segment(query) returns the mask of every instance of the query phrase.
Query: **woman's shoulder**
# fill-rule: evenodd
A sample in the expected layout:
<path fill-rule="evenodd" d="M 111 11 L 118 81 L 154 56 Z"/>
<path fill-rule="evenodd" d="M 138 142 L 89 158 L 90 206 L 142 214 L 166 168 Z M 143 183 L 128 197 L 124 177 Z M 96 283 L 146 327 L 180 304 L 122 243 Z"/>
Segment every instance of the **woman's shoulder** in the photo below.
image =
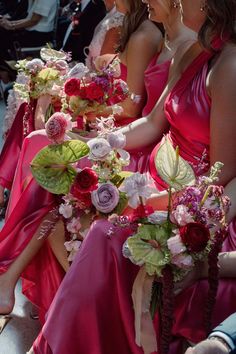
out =
<path fill-rule="evenodd" d="M 212 83 L 213 85 L 218 81 L 227 84 L 227 82 L 231 82 L 233 80 L 235 84 L 236 76 L 236 45 L 232 43 L 229 43 L 225 45 L 225 46 L 220 53 L 221 54 L 216 55 L 216 60 L 214 61 L 209 74 L 209 79 Z"/>
<path fill-rule="evenodd" d="M 160 30 L 154 23 L 149 20 L 145 20 L 130 37 L 129 44 L 130 46 L 130 44 L 135 46 L 140 44 L 143 47 L 144 42 L 146 47 L 148 43 L 156 47 L 163 41 L 163 36 Z"/>

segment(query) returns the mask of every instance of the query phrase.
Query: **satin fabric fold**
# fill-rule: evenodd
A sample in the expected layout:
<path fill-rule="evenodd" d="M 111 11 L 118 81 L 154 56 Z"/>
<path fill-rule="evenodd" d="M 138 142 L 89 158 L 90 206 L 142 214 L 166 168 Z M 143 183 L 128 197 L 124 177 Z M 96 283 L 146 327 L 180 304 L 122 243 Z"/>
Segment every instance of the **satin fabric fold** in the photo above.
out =
<path fill-rule="evenodd" d="M 34 235 L 41 223 L 43 219 L 55 205 L 55 201 L 54 196 L 39 186 L 34 179 L 30 170 L 30 163 L 35 154 L 43 147 L 48 145 L 49 141 L 45 135 L 40 131 L 30 133 L 37 138 L 31 139 L 31 135 L 25 138 L 23 144 L 19 157 L 7 211 L 6 220 L 4 225 L 0 233 L 0 273 L 4 272 L 9 266 L 24 249 Z M 41 322 L 44 323 L 46 313 L 57 290 L 64 275 L 64 272 L 52 253 L 52 252 L 46 241 L 45 244 L 31 262 L 22 274 L 23 284 L 22 292 L 26 295 L 31 302 L 38 306 Z"/>
<path fill-rule="evenodd" d="M 11 129 L 10 129 L 0 155 L 0 184 L 4 187 L 10 190 L 12 185 L 17 164 L 22 145 L 24 137 L 23 130 L 24 132 L 24 126 L 23 122 L 24 116 L 28 109 L 28 103 L 22 103 L 18 110 L 12 125 Z"/>

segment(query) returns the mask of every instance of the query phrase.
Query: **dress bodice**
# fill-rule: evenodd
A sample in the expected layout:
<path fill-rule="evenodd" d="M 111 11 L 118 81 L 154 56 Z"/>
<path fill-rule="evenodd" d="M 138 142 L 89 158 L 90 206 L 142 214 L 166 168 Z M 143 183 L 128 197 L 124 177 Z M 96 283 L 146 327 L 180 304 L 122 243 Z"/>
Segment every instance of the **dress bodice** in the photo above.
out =
<path fill-rule="evenodd" d="M 119 79 L 121 79 L 126 82 L 127 80 L 127 66 L 121 62 L 120 63 L 120 75 Z"/>
<path fill-rule="evenodd" d="M 159 53 L 153 57 L 145 72 L 144 79 L 146 93 L 147 97 L 146 104 L 143 109 L 142 114 L 142 116 L 145 116 L 149 114 L 158 100 L 162 93 L 164 89 L 167 82 L 169 70 L 170 62 L 169 60 L 162 63 L 157 63 L 157 58 L 158 60 Z"/>
<path fill-rule="evenodd" d="M 184 159 L 192 164 L 196 174 L 202 174 L 210 167 L 206 164 L 209 162 L 210 128 L 210 116 L 211 100 L 207 92 L 206 85 L 206 81 L 209 68 L 209 61 L 213 54 L 203 51 L 190 65 L 184 72 L 179 80 L 169 94 L 166 99 L 164 107 L 166 117 L 171 125 L 168 134 L 169 139 L 172 141 L 174 147 L 178 146 L 180 150 L 180 154 Z M 164 188 L 164 185 L 158 176 L 155 167 L 154 159 L 159 146 L 159 143 L 152 152 L 150 159 L 150 171 L 154 179 Z"/>
<path fill-rule="evenodd" d="M 162 93 L 165 87 L 168 77 L 170 61 L 166 61 L 162 63 L 157 63 L 158 58 L 159 54 L 158 52 L 153 58 L 147 68 L 144 75 L 144 82 L 146 94 L 147 95 L 146 104 L 142 111 L 142 116 L 148 115 L 152 110 Z M 122 63 L 120 63 L 121 74 L 120 78 L 126 81 L 127 77 L 127 67 Z M 138 118 L 125 118 L 118 122 L 118 125 L 127 125 Z"/>
<path fill-rule="evenodd" d="M 115 6 L 97 26 L 95 29 L 94 33 L 93 38 L 89 46 L 85 48 L 85 52 L 87 55 L 86 61 L 86 65 L 90 68 L 94 67 L 93 66 L 93 60 L 98 56 L 101 54 L 101 50 L 107 33 L 110 29 L 122 26 L 124 15 L 116 10 Z"/>

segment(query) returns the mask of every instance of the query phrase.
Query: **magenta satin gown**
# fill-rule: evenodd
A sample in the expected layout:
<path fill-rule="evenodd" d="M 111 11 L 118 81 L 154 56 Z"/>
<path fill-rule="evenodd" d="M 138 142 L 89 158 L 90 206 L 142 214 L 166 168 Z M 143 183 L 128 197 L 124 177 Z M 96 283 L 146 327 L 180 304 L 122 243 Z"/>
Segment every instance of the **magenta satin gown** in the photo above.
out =
<path fill-rule="evenodd" d="M 49 310 L 45 324 L 33 347 L 35 354 L 139 354 L 144 352 L 134 342 L 134 322 L 131 297 L 132 284 L 139 268 L 123 257 L 121 250 L 124 241 L 129 234 L 129 230 L 116 229 L 113 235 L 108 237 L 107 232 L 111 226 L 107 221 L 97 221 L 92 226 L 81 249 L 78 253 L 71 268 L 66 275 Z M 169 135 L 174 144 L 179 144 L 181 155 L 195 163 L 205 149 L 209 154 L 209 133 L 210 107 L 211 103 L 206 91 L 206 77 L 208 70 L 208 64 L 211 54 L 204 52 L 199 55 L 185 72 L 166 100 L 165 109 L 167 117 L 171 125 Z M 204 304 L 206 300 L 207 281 L 200 281 L 176 297 L 175 315 L 175 321 L 173 329 L 173 341 L 170 348 L 169 354 L 183 354 L 182 343 L 183 338 L 196 342 L 205 337 L 203 320 Z M 219 323 L 231 313 L 236 311 L 236 282 L 229 279 L 220 281 L 215 310 L 213 316 L 213 326 Z M 230 235 L 224 244 L 224 250 L 236 250 L 236 237 L 234 223 L 231 223 Z M 150 162 L 153 171 L 153 157 Z"/>
<path fill-rule="evenodd" d="M 31 133 L 24 140 L 21 151 L 18 157 L 18 161 L 9 203 L 7 213 L 6 223 L 0 233 L 0 273 L 6 270 L 9 265 L 22 251 L 32 237 L 39 226 L 43 218 L 54 205 L 54 200 L 53 195 L 40 187 L 33 178 L 30 169 L 30 163 L 38 151 L 50 143 L 45 134 L 45 130 L 39 130 Z M 44 316 L 64 275 L 63 271 L 50 250 L 50 247 L 46 244 L 27 268 L 23 275 L 23 293 L 35 304 L 40 308 L 40 319 L 44 323 Z M 166 83 L 168 74 L 169 63 L 164 63 L 158 68 L 153 59 L 147 76 L 148 92 L 148 97 L 151 96 L 151 90 L 153 90 L 156 99 L 152 99 L 152 103 L 146 105 L 146 111 L 150 111 L 155 101 L 160 95 Z M 148 155 L 141 156 L 134 152 L 135 156 L 132 166 L 134 171 L 142 165 L 145 170 L 147 167 Z M 123 65 L 122 76 L 126 75 L 126 69 Z M 156 76 L 152 75 L 156 69 Z M 141 162 L 138 162 L 139 158 Z"/>

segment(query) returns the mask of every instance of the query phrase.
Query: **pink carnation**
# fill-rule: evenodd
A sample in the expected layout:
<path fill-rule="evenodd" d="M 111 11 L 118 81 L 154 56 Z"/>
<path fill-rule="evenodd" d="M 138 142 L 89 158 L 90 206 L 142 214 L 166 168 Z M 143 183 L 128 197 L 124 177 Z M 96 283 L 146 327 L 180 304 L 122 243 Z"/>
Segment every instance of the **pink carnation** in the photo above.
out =
<path fill-rule="evenodd" d="M 72 129 L 71 116 L 67 114 L 65 114 L 61 112 L 55 112 L 49 119 L 45 125 L 46 133 L 49 139 L 53 142 L 58 143 L 62 143 L 64 140 L 65 132 Z"/>
<path fill-rule="evenodd" d="M 172 257 L 171 262 L 180 268 L 185 268 L 183 269 L 190 268 L 194 265 L 194 264 L 192 256 L 187 254 L 181 253 L 183 254 L 179 254 Z"/>
<path fill-rule="evenodd" d="M 189 223 L 194 221 L 192 216 L 189 212 L 189 210 L 185 205 L 181 204 L 180 205 L 179 204 L 173 212 L 172 210 L 171 217 L 171 221 L 178 224 L 178 225 L 183 226 Z"/>

